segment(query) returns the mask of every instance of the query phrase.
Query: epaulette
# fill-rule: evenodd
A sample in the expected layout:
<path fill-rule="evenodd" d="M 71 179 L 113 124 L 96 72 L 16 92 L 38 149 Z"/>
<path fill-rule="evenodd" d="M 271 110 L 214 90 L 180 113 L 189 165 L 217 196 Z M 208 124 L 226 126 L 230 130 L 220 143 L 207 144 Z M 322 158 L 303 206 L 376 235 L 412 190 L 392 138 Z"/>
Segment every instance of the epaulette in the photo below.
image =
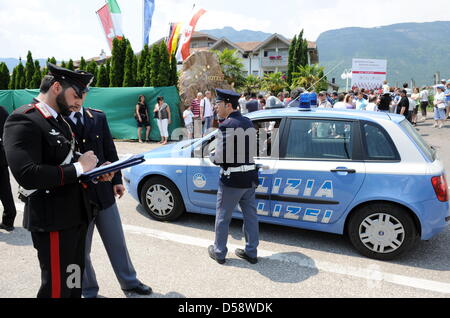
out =
<path fill-rule="evenodd" d="M 87 108 L 90 110 L 95 112 L 104 113 L 102 110 L 95 109 L 91 108 Z"/>
<path fill-rule="evenodd" d="M 45 119 L 48 119 L 53 117 L 51 113 L 49 111 L 45 106 L 43 103 L 37 103 L 39 104 L 35 104 L 34 106 L 41 114 Z"/>

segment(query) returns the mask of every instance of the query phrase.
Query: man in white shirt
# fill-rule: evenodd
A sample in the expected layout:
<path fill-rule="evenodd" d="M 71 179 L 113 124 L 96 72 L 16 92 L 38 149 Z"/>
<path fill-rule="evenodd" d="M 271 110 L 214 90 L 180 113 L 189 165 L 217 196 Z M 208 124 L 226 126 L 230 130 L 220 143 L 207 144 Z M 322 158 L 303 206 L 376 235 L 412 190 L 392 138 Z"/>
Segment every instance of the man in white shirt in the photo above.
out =
<path fill-rule="evenodd" d="M 420 93 L 421 108 L 422 120 L 423 122 L 426 121 L 427 115 L 427 109 L 429 105 L 429 92 L 426 87 L 423 87 L 421 92 Z"/>
<path fill-rule="evenodd" d="M 200 112 L 201 118 L 204 123 L 203 128 L 203 135 L 205 135 L 212 126 L 212 125 L 214 118 L 214 110 L 212 105 L 211 96 L 212 96 L 210 91 L 205 92 L 205 98 L 201 101 L 200 108 Z"/>

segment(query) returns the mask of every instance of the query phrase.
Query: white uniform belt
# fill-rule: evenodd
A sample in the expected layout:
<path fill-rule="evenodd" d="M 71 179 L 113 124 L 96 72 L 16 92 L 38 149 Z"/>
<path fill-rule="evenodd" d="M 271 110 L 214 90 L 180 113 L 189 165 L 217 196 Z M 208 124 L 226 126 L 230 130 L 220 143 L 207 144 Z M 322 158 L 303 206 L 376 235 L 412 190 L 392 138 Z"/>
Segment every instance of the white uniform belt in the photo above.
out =
<path fill-rule="evenodd" d="M 230 176 L 232 172 L 233 173 L 241 172 L 242 173 L 251 171 L 256 170 L 256 165 L 242 165 L 244 166 L 236 167 L 231 167 L 226 170 L 222 169 L 221 170 L 221 174 L 225 175 L 226 176 Z"/>

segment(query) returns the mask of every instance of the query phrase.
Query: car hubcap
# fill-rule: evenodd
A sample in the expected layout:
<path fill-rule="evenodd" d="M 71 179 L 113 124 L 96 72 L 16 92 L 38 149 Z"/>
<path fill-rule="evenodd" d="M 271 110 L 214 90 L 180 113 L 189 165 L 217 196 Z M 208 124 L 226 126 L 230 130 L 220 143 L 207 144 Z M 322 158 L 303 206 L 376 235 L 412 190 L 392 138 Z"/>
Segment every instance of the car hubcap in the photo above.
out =
<path fill-rule="evenodd" d="M 151 186 L 148 190 L 146 194 L 146 201 L 147 205 L 151 211 L 159 216 L 165 216 L 169 215 L 172 211 L 174 207 L 174 201 L 173 196 L 169 189 L 162 185 L 157 184 Z"/>
<path fill-rule="evenodd" d="M 359 230 L 359 236 L 362 243 L 369 249 L 377 253 L 383 253 L 381 254 L 391 253 L 398 249 L 403 244 L 405 237 L 405 229 L 399 220 L 389 214 L 377 213 L 366 218 L 361 224 Z"/>

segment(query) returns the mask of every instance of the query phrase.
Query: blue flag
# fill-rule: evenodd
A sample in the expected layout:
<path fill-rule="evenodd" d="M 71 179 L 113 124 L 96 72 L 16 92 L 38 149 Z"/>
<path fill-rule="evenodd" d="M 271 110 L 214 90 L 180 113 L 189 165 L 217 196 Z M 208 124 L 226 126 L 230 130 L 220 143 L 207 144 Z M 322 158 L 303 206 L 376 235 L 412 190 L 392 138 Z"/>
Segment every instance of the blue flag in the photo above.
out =
<path fill-rule="evenodd" d="M 144 30 L 143 35 L 143 45 L 148 44 L 149 44 L 149 36 L 152 23 L 152 18 L 154 13 L 155 5 L 155 0 L 143 0 L 144 2 L 144 19 L 143 26 Z"/>

